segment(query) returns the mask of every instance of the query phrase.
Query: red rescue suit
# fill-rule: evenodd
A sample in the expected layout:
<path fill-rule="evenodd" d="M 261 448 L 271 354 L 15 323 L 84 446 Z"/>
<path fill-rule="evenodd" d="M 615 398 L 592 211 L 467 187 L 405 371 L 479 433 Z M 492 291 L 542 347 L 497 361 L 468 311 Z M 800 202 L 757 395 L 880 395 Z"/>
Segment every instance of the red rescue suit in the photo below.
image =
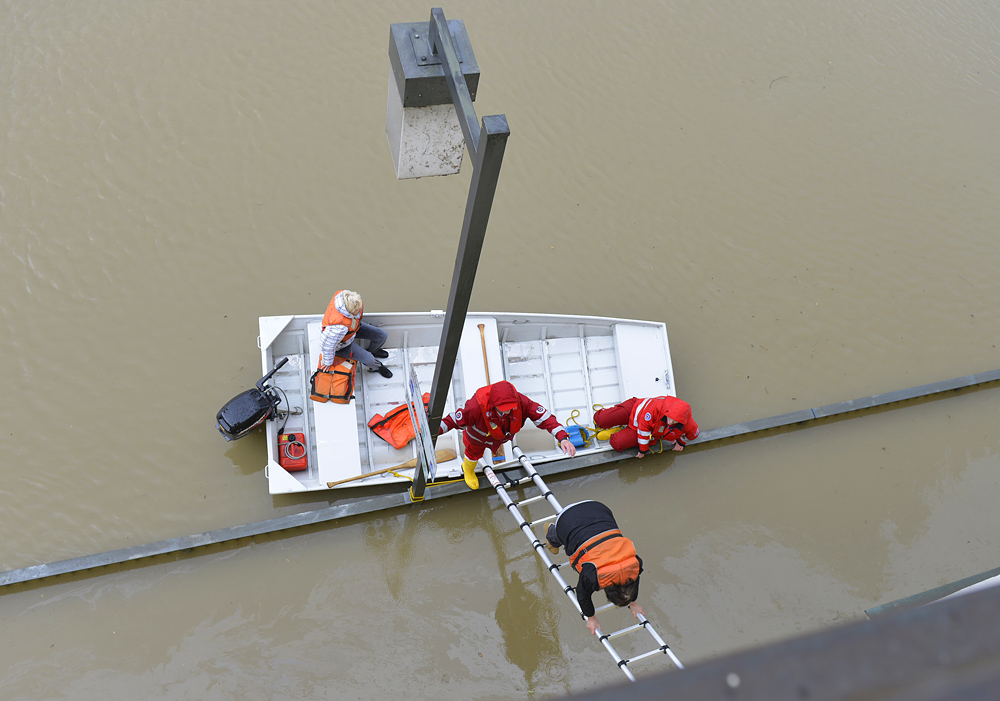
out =
<path fill-rule="evenodd" d="M 504 442 L 509 441 L 523 427 L 525 420 L 530 420 L 538 427 L 549 432 L 559 441 L 568 439 L 568 434 L 555 417 L 544 407 L 516 390 L 512 384 L 505 380 L 480 388 L 464 407 L 444 417 L 441 423 L 441 434 L 456 428 L 464 429 L 463 439 L 466 459 L 476 461 L 482 457 L 487 447 L 495 454 Z M 504 415 L 497 412 L 497 407 L 507 407 L 511 409 Z"/>
<path fill-rule="evenodd" d="M 612 435 L 610 441 L 612 448 L 619 451 L 638 446 L 640 453 L 647 453 L 650 447 L 660 441 L 676 443 L 682 447 L 699 436 L 700 432 L 697 423 L 693 420 L 690 404 L 671 395 L 649 398 L 632 398 L 611 408 L 598 410 L 594 416 L 595 425 L 599 428 L 608 428 L 625 425 L 624 429 Z M 669 425 L 662 419 L 666 417 L 675 420 L 675 424 Z"/>

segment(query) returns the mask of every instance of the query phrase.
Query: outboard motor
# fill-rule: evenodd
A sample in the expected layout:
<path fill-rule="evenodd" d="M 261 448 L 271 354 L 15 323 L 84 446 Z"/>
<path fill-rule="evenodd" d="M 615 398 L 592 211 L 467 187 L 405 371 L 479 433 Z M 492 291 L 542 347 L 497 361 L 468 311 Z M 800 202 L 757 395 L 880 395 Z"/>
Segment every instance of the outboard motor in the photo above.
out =
<path fill-rule="evenodd" d="M 217 415 L 217 428 L 228 442 L 245 436 L 266 420 L 274 417 L 281 399 L 275 389 L 265 385 L 272 375 L 289 360 L 286 356 L 269 372 L 257 382 L 255 387 L 236 396 L 224 405 Z"/>

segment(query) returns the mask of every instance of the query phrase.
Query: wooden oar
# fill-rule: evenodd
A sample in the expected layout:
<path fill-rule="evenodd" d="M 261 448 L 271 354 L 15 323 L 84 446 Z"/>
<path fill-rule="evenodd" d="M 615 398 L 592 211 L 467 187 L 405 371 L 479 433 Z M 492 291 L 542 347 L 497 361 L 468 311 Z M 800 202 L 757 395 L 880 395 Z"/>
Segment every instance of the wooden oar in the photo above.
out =
<path fill-rule="evenodd" d="M 487 385 L 491 384 L 488 358 L 487 353 L 487 349 L 484 332 L 485 324 L 477 324 L 480 332 L 482 347 L 487 383 Z M 498 451 L 499 458 L 504 459 L 504 449 L 502 443 Z"/>
<path fill-rule="evenodd" d="M 413 468 L 417 466 L 418 459 L 415 458 L 407 462 L 397 466 L 366 473 L 342 480 L 327 483 L 328 488 L 348 482 L 362 479 L 376 475 L 403 469 Z M 450 449 L 443 449 L 435 451 L 435 458 L 437 463 L 446 462 L 454 459 L 458 456 L 455 451 Z"/>
<path fill-rule="evenodd" d="M 484 332 L 485 324 L 479 324 L 478 326 L 481 336 L 481 340 L 487 384 L 492 384 L 490 379 L 489 364 L 487 354 L 487 350 Z"/>

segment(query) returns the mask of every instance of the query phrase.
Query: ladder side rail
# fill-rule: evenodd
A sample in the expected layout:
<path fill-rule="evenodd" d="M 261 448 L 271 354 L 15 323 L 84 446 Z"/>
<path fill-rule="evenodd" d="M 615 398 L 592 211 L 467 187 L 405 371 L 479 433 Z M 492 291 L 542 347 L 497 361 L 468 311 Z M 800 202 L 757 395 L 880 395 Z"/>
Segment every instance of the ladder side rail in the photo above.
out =
<path fill-rule="evenodd" d="M 573 594 L 574 588 L 568 584 L 559 571 L 560 566 L 553 563 L 540 540 L 534 533 L 503 486 L 499 481 L 491 467 L 485 465 L 484 473 L 508 510 L 517 522 L 520 530 L 528 539 L 532 547 L 542 560 L 546 567 L 556 580 L 560 587 L 569 597 L 581 614 L 579 603 Z"/>
<path fill-rule="evenodd" d="M 628 666 L 629 660 L 622 658 L 610 642 L 610 636 L 604 634 L 598 626 L 595 630 L 595 632 L 600 642 L 615 661 L 617 665 L 630 681 L 634 682 L 637 680 Z"/>
<path fill-rule="evenodd" d="M 661 651 L 668 656 L 677 668 L 683 670 L 684 666 L 676 656 L 670 647 L 655 630 L 652 625 L 644 615 L 640 614 L 637 618 L 650 634 L 659 646 L 658 651 Z"/>
<path fill-rule="evenodd" d="M 605 636 L 609 639 L 622 636 L 642 628 L 646 629 L 658 644 L 660 646 L 642 654 L 630 658 L 624 661 L 626 665 L 639 660 L 658 654 L 666 654 L 677 668 L 683 670 L 684 666 L 679 660 L 668 645 L 656 632 L 653 628 L 652 624 L 643 614 L 637 616 L 639 623 L 627 627 L 612 633 Z M 599 611 L 615 606 L 610 603 L 599 608 L 595 609 L 595 615 Z"/>

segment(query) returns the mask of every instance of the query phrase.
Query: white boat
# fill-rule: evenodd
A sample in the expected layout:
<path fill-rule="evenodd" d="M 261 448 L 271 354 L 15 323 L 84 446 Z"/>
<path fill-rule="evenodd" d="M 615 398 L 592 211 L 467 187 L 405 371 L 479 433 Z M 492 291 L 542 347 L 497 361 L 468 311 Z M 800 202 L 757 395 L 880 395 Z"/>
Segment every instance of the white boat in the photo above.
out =
<path fill-rule="evenodd" d="M 273 374 L 269 383 L 280 390 L 287 415 L 265 422 L 268 460 L 265 470 L 271 495 L 330 489 L 331 483 L 352 480 L 331 488 L 340 489 L 410 481 L 414 468 L 363 477 L 416 459 L 419 439 L 398 451 L 368 428 L 369 419 L 407 401 L 407 386 L 412 370 L 420 393 L 430 393 L 444 318 L 443 311 L 419 313 L 366 313 L 363 320 L 386 331 L 388 358 L 382 362 L 394 372 L 389 380 L 358 365 L 353 401 L 349 404 L 321 403 L 310 399 L 309 379 L 318 365 L 322 315 L 260 317 L 258 343 L 265 375 L 286 356 L 289 360 Z M 592 426 L 593 405 L 610 406 L 631 397 L 676 395 L 665 323 L 569 315 L 497 313 L 469 313 L 466 318 L 445 412 L 463 405 L 481 386 L 504 379 L 554 413 L 562 425 Z M 514 440 L 538 464 L 566 458 L 552 436 L 528 422 Z M 279 431 L 302 435 L 307 469 L 288 471 L 279 464 Z M 436 450 L 452 449 L 458 457 L 436 465 L 435 481 L 461 478 L 461 430 L 439 436 Z M 610 450 L 609 444 L 593 440 L 588 446 L 578 449 L 577 455 Z M 503 454 L 512 455 L 509 444 Z"/>

